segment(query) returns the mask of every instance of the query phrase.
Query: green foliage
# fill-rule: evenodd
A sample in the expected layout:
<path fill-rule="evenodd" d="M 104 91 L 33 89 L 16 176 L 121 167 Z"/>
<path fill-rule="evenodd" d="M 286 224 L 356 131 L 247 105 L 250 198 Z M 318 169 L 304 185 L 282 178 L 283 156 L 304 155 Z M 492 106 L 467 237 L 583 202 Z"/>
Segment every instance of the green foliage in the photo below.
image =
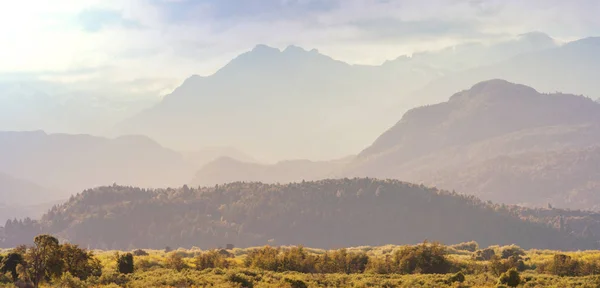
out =
<path fill-rule="evenodd" d="M 461 272 L 456 272 L 458 273 L 454 274 L 448 278 L 448 282 L 451 283 L 456 283 L 454 282 L 463 283 L 465 281 L 465 277 L 463 273 Z"/>
<path fill-rule="evenodd" d="M 407 246 L 395 251 L 392 256 L 388 255 L 382 259 L 374 259 L 368 263 L 367 269 L 369 272 L 383 274 L 393 273 L 406 274 L 418 273 L 427 274 L 443 274 L 449 272 L 452 267 L 451 263 L 446 257 L 445 247 L 438 243 L 425 243 L 414 246 Z"/>
<path fill-rule="evenodd" d="M 486 261 L 490 260 L 496 255 L 494 249 L 488 247 L 488 248 L 483 249 L 475 251 L 475 254 L 473 255 L 473 259 L 480 261 Z"/>
<path fill-rule="evenodd" d="M 594 239 L 574 236 L 549 226 L 549 218 L 541 218 L 536 211 L 487 203 L 473 197 L 393 180 L 379 180 L 368 178 L 355 178 L 284 184 L 245 183 L 239 182 L 211 187 L 166 189 L 145 189 L 113 185 L 84 191 L 67 202 L 54 208 L 46 214 L 41 222 L 31 221 L 7 224 L 11 235 L 0 235 L 0 239 L 10 239 L 0 245 L 15 247 L 16 236 L 23 243 L 32 240 L 30 234 L 36 231 L 53 231 L 76 243 L 97 249 L 112 250 L 117 249 L 128 250 L 132 247 L 163 248 L 167 245 L 174 247 L 199 247 L 204 249 L 231 244 L 240 247 L 253 247 L 267 243 L 278 245 L 297 243 L 317 247 L 351 247 L 385 242 L 392 243 L 416 243 L 428 237 L 447 243 L 459 243 L 473 240 L 483 246 L 499 243 L 517 243 L 524 247 L 546 249 L 592 249 L 598 246 Z M 477 247 L 476 243 L 467 243 L 460 248 L 470 252 Z M 570 219 L 575 219 L 575 212 L 571 212 Z M 336 226 L 335 233 L 329 231 Z"/>
<path fill-rule="evenodd" d="M 132 254 L 135 256 L 148 256 L 149 254 L 145 251 L 141 249 L 137 249 L 132 252 Z"/>
<path fill-rule="evenodd" d="M 284 278 L 284 280 L 290 287 L 291 288 L 308 288 L 307 284 L 303 281 L 299 279 Z"/>
<path fill-rule="evenodd" d="M 575 276 L 579 274 L 580 268 L 582 266 L 580 262 L 571 258 L 572 257 L 562 254 L 555 254 L 552 261 L 547 269 L 551 274 L 561 276 Z"/>
<path fill-rule="evenodd" d="M 194 261 L 195 266 L 197 270 L 203 270 L 211 268 L 227 268 L 229 265 L 225 255 L 224 255 L 217 250 L 212 250 L 210 251 L 204 252 L 197 255 Z"/>
<path fill-rule="evenodd" d="M 60 250 L 61 255 L 65 272 L 74 277 L 84 280 L 91 276 L 100 276 L 102 272 L 102 268 L 100 262 L 96 259 L 94 257 L 93 253 L 80 248 L 76 245 L 66 243 L 61 245 Z"/>
<path fill-rule="evenodd" d="M 450 248 L 453 248 L 457 250 L 462 250 L 472 252 L 474 252 L 479 249 L 479 246 L 477 242 L 473 241 L 468 241 L 470 242 L 464 242 L 459 244 L 451 245 Z"/>
<path fill-rule="evenodd" d="M 227 275 L 227 280 L 233 283 L 236 283 L 241 285 L 241 287 L 249 288 L 253 288 L 254 286 L 253 280 L 249 277 L 241 273 L 231 273 Z"/>
<path fill-rule="evenodd" d="M 183 270 L 183 269 L 187 268 L 187 264 L 184 262 L 183 257 L 178 253 L 176 252 L 172 252 L 167 255 L 165 262 L 165 267 L 179 271 Z"/>
<path fill-rule="evenodd" d="M 509 245 L 511 246 L 506 246 L 502 247 L 500 252 L 502 260 L 503 259 L 507 259 L 511 257 L 515 256 L 519 257 L 525 255 L 525 251 L 520 247 L 515 245 Z"/>
<path fill-rule="evenodd" d="M 134 266 L 133 255 L 130 253 L 119 255 L 117 252 L 116 256 L 117 262 L 117 272 L 123 274 L 130 274 L 134 272 Z"/>
<path fill-rule="evenodd" d="M 516 269 L 513 268 L 504 273 L 499 277 L 498 282 L 499 284 L 503 284 L 508 286 L 511 287 L 516 287 L 520 284 L 521 280 L 519 273 Z"/>
<path fill-rule="evenodd" d="M 4 274 L 10 272 L 13 281 L 16 281 L 18 278 L 17 269 L 17 265 L 21 264 L 24 260 L 22 254 L 14 252 L 12 252 L 5 256 L 0 263 L 0 273 Z"/>

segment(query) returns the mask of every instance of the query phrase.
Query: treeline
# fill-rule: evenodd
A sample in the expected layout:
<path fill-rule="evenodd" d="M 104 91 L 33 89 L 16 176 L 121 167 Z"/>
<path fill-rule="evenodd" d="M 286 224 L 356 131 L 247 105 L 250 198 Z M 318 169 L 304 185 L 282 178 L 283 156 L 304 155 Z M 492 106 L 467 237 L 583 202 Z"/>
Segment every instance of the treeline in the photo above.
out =
<path fill-rule="evenodd" d="M 7 222 L 1 246 L 9 247 L 30 241 L 32 233 L 49 233 L 83 246 L 99 249 L 118 249 L 178 247 L 211 249 L 230 243 L 238 247 L 249 247 L 267 245 L 305 245 L 311 247 L 330 248 L 366 245 L 377 246 L 393 243 L 418 243 L 425 239 L 437 239 L 445 243 L 458 243 L 473 240 L 486 246 L 497 244 L 504 245 L 516 243 L 523 247 L 564 250 L 592 249 L 597 247 L 597 241 L 590 235 L 580 235 L 564 229 L 559 229 L 548 223 L 537 223 L 523 219 L 509 207 L 483 202 L 474 197 L 398 181 L 356 178 L 284 184 L 245 183 L 241 182 L 198 188 L 158 189 L 154 190 L 113 185 L 84 191 L 46 213 L 40 222 Z"/>

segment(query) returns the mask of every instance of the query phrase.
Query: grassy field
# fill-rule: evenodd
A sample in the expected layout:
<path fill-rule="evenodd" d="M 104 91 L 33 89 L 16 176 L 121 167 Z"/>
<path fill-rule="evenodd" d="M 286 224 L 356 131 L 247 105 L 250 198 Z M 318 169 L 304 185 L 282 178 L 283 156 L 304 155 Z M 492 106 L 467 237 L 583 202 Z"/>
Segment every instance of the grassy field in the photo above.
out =
<path fill-rule="evenodd" d="M 263 269 L 257 257 L 269 257 L 257 255 L 267 250 L 263 247 L 223 250 L 212 250 L 213 254 L 222 256 L 220 264 L 211 264 L 220 267 L 201 269 L 198 258 L 210 252 L 197 249 L 180 249 L 171 251 L 159 250 L 133 250 L 134 272 L 129 274 L 119 273 L 117 266 L 117 255 L 123 255 L 127 251 L 92 251 L 102 268 L 102 274 L 82 280 L 65 273 L 58 279 L 50 279 L 41 284 L 42 287 L 291 287 L 295 288 L 302 287 L 511 287 L 498 280 L 511 269 L 517 271 L 519 279 L 518 287 L 600 287 L 600 276 L 595 276 L 600 258 L 600 251 L 568 252 L 541 250 L 524 251 L 516 246 L 488 247 L 487 251 L 493 251 L 493 259 L 478 259 L 484 249 L 479 249 L 473 242 L 463 245 L 443 246 L 444 259 L 451 264 L 443 274 L 424 274 L 421 261 L 429 261 L 429 250 L 410 250 L 419 252 L 401 261 L 416 261 L 418 267 L 409 273 L 399 272 L 382 273 L 371 264 L 387 258 L 392 264 L 399 251 L 406 251 L 407 247 L 423 247 L 432 245 L 403 246 L 357 247 L 344 249 L 343 253 L 318 249 L 291 247 L 279 247 L 276 251 L 280 267 Z M 319 260 L 329 257 L 338 259 L 342 255 L 366 255 L 371 263 L 366 264 L 359 273 L 340 273 L 300 272 L 292 270 L 313 269 L 322 270 Z M 566 255 L 569 262 L 565 264 L 570 270 L 560 270 L 556 255 Z M 3 287 L 15 287 L 16 282 L 10 281 L 8 273 L 2 277 Z M 293 261 L 305 263 L 309 266 L 290 266 Z M 6 255 L 12 250 L 2 250 L 0 255 Z M 296 257 L 293 251 L 306 253 Z"/>

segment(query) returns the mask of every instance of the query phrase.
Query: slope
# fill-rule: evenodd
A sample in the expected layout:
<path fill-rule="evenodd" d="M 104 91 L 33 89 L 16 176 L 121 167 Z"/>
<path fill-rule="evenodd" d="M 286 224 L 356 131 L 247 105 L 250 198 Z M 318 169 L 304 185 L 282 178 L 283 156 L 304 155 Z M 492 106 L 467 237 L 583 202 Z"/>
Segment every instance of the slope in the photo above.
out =
<path fill-rule="evenodd" d="M 188 181 L 193 173 L 193 167 L 183 160 L 180 154 L 162 147 L 155 142 L 145 137 L 139 136 L 125 136 L 114 139 L 103 138 L 85 135 L 49 134 L 39 131 L 37 132 L 0 132 L 0 171 L 22 179 L 34 182 L 46 187 L 54 187 L 65 192 L 50 200 L 64 199 L 75 193 L 91 187 L 110 184 L 114 182 L 133 185 L 156 187 L 178 186 Z"/>
<path fill-rule="evenodd" d="M 523 220 L 506 207 L 484 203 L 473 197 L 462 196 L 404 182 L 356 178 L 286 184 L 236 183 L 196 189 L 189 188 L 148 190 L 130 187 L 115 186 L 103 187 L 85 191 L 64 204 L 51 210 L 44 216 L 40 226 L 33 224 L 23 228 L 25 232 L 42 227 L 41 231 L 53 233 L 78 244 L 105 249 L 140 247 L 161 248 L 166 246 L 212 248 L 230 243 L 243 247 L 268 244 L 275 245 L 299 244 L 323 248 L 371 245 L 418 243 L 424 239 L 439 240 L 447 244 L 475 240 L 482 246 L 515 243 L 527 248 L 572 249 L 595 248 L 594 240 L 557 230 L 543 223 L 534 223 Z M 20 235 L 16 230 L 12 235 Z"/>
<path fill-rule="evenodd" d="M 417 108 L 406 113 L 398 123 L 381 136 L 369 147 L 362 152 L 354 163 L 346 167 L 342 175 L 355 176 L 390 177 L 427 184 L 474 194 L 484 199 L 507 203 L 519 203 L 540 206 L 549 202 L 561 207 L 582 208 L 593 208 L 600 203 L 588 193 L 581 193 L 574 199 L 572 194 L 599 180 L 594 160 L 597 156 L 597 149 L 593 147 L 600 139 L 600 105 L 588 98 L 566 94 L 542 94 L 529 87 L 510 83 L 503 80 L 492 80 L 479 83 L 470 89 L 453 95 L 448 102 Z"/>

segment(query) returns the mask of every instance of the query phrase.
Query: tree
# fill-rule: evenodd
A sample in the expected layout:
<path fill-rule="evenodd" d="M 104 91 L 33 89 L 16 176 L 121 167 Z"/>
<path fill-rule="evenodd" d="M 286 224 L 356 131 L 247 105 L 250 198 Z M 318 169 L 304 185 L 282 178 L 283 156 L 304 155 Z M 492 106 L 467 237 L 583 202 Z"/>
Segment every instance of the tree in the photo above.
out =
<path fill-rule="evenodd" d="M 14 252 L 12 252 L 5 256 L 0 263 L 0 272 L 4 274 L 5 273 L 10 272 L 14 282 L 18 280 L 17 266 L 20 264 L 24 261 L 23 257 L 21 254 Z"/>
<path fill-rule="evenodd" d="M 186 263 L 184 262 L 183 258 L 180 254 L 176 252 L 172 252 L 167 256 L 166 260 L 166 264 L 167 268 L 174 269 L 178 271 L 180 271 L 187 267 Z"/>
<path fill-rule="evenodd" d="M 80 248 L 76 245 L 66 243 L 61 245 L 61 254 L 64 265 L 64 272 L 68 272 L 71 275 L 78 278 L 82 280 L 86 280 L 90 276 L 101 276 L 101 265 L 99 261 L 95 259 L 93 253 L 89 252 L 84 249 Z"/>
<path fill-rule="evenodd" d="M 134 267 L 133 256 L 131 253 L 127 253 L 122 255 L 117 254 L 116 253 L 117 259 L 117 272 L 121 273 L 122 274 L 130 274 L 134 272 Z"/>
<path fill-rule="evenodd" d="M 508 286 L 511 287 L 517 287 L 520 283 L 521 281 L 520 276 L 517 270 L 513 268 L 506 272 L 501 275 L 499 279 L 499 284 L 503 284 Z"/>
<path fill-rule="evenodd" d="M 28 248 L 22 264 L 23 268 L 20 274 L 27 274 L 22 276 L 29 279 L 36 288 L 44 279 L 48 280 L 54 277 L 59 277 L 62 273 L 63 265 L 60 253 L 60 249 L 58 239 L 50 235 L 44 234 L 34 237 L 34 246 Z"/>
<path fill-rule="evenodd" d="M 226 257 L 220 254 L 218 250 L 212 250 L 205 252 L 201 253 L 195 258 L 194 263 L 197 270 L 204 270 L 210 268 L 228 268 L 228 262 L 226 259 Z"/>

